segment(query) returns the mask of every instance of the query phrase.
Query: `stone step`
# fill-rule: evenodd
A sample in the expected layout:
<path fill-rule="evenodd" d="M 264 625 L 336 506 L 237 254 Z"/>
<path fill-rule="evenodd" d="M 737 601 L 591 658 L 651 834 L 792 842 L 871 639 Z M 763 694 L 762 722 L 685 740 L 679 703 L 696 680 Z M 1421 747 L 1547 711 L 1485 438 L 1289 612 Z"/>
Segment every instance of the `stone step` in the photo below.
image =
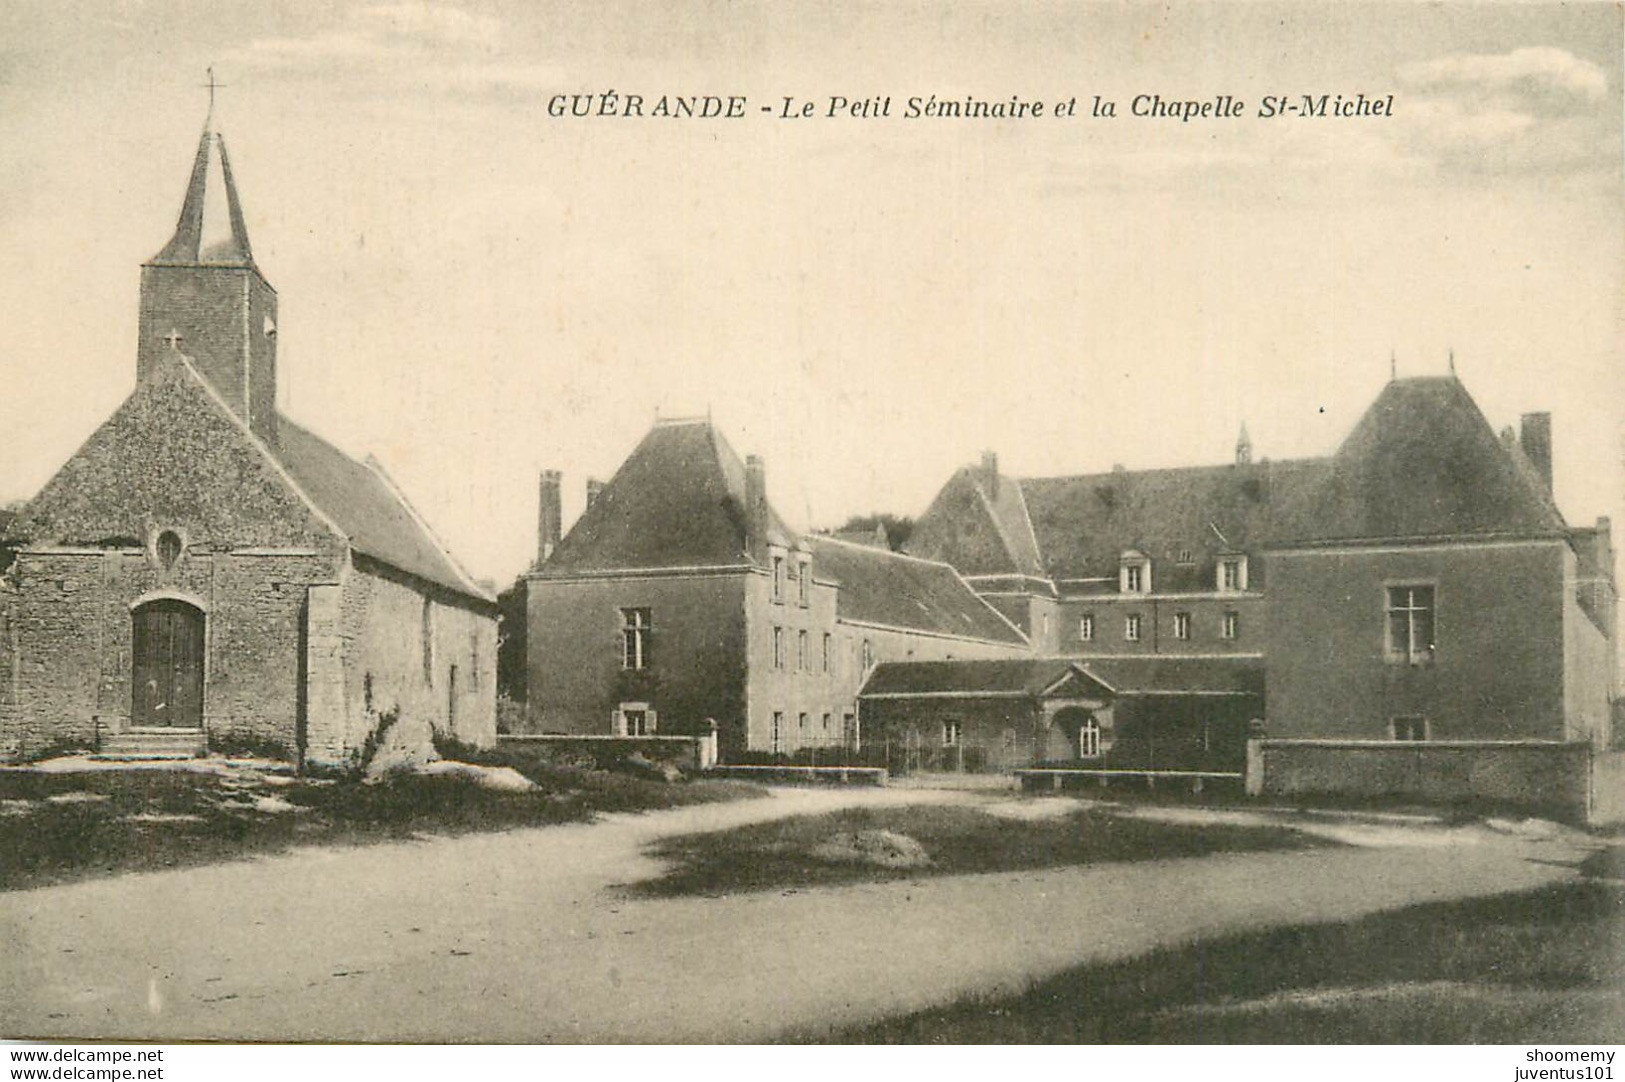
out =
<path fill-rule="evenodd" d="M 105 738 L 96 758 L 118 760 L 141 759 L 177 759 L 188 758 L 203 754 L 206 744 L 202 730 L 162 730 L 160 731 L 127 732 Z"/>

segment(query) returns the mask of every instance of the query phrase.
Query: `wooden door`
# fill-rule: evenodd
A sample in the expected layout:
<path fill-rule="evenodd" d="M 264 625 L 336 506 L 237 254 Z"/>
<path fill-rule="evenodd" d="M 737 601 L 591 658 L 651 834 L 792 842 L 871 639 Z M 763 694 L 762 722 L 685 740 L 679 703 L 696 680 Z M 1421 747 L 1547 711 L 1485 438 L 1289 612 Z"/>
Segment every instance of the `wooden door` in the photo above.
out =
<path fill-rule="evenodd" d="M 196 608 L 179 600 L 159 600 L 142 606 L 133 612 L 133 685 L 132 726 L 201 729 L 203 713 L 204 614 Z"/>

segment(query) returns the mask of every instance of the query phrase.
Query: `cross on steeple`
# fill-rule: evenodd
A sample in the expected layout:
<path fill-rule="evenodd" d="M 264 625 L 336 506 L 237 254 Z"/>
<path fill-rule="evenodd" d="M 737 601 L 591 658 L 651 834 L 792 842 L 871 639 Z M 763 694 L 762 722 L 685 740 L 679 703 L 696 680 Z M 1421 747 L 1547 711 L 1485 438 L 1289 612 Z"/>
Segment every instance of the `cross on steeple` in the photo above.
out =
<path fill-rule="evenodd" d="M 215 93 L 217 89 L 225 88 L 226 84 L 217 83 L 211 65 L 206 70 L 207 82 L 199 85 L 209 90 L 209 115 L 212 119 L 215 102 Z"/>
<path fill-rule="evenodd" d="M 173 327 L 170 332 L 161 339 L 169 345 L 171 350 L 178 350 L 180 342 L 185 338 L 176 330 Z"/>

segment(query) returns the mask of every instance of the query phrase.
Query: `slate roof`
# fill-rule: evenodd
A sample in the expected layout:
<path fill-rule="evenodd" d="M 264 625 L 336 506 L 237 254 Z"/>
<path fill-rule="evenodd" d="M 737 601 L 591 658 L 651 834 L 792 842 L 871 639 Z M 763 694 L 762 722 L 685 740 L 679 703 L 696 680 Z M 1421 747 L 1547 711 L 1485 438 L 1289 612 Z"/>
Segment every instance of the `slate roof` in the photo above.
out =
<path fill-rule="evenodd" d="M 1076 660 L 1062 658 L 1008 659 L 960 660 L 920 662 L 890 662 L 877 665 L 859 693 L 859 698 L 949 694 L 966 696 L 980 694 L 991 697 L 1036 696 L 1072 675 L 1082 676 Z"/>
<path fill-rule="evenodd" d="M 200 139 L 175 232 L 162 251 L 151 259 L 152 265 L 195 265 L 200 264 L 251 267 L 255 264 L 223 136 L 215 132 L 211 124 L 206 123 Z M 211 233 L 210 207 L 217 211 L 223 207 L 226 213 L 224 232 Z"/>
<path fill-rule="evenodd" d="M 1333 455 L 1321 458 L 1001 480 L 998 500 L 989 499 L 981 471 L 971 466 L 955 472 L 916 526 L 908 551 L 949 562 L 971 577 L 1018 573 L 1034 558 L 1045 576 L 1058 580 L 1101 580 L 1100 589 L 1113 591 L 1121 555 L 1135 549 L 1153 560 L 1153 587 L 1158 590 L 1212 589 L 1219 556 L 1289 545 L 1400 539 L 1561 535 L 1566 527 L 1538 472 L 1516 445 L 1503 444 L 1459 381 L 1451 375 L 1390 381 Z"/>
<path fill-rule="evenodd" d="M 1452 377 L 1402 379 L 1388 384 L 1337 451 L 1328 476 L 1299 508 L 1297 541 L 1318 541 L 1507 535 L 1563 535 L 1566 527 L 1545 485 L 1520 451 L 1503 444 L 1460 382 Z"/>
<path fill-rule="evenodd" d="M 1148 657 L 1135 658 L 1086 659 L 1080 662 L 1084 671 L 1102 682 L 1117 695 L 1202 693 L 1264 696 L 1264 668 L 1262 659 L 1239 657 L 1183 658 Z"/>
<path fill-rule="evenodd" d="M 840 619 L 1025 646 L 1027 639 L 971 589 L 949 565 L 826 537 L 810 536 L 805 539 L 811 551 L 815 578 L 835 581 L 839 585 L 837 614 Z"/>
<path fill-rule="evenodd" d="M 1128 550 L 1138 550 L 1153 559 L 1153 587 L 1160 590 L 1212 588 L 1214 563 L 1221 554 L 1253 551 L 1300 533 L 1297 508 L 1330 471 L 1325 458 L 1229 465 L 1112 472 L 1079 476 L 1020 480 L 1042 552 L 1046 574 L 1057 579 L 1108 578 L 1114 587 L 1120 559 Z M 1178 558 L 1188 552 L 1192 562 L 1181 568 Z"/>
<path fill-rule="evenodd" d="M 472 581 L 434 537 L 375 462 L 359 463 L 315 434 L 282 416 L 278 419 L 278 445 L 272 453 L 300 488 L 346 537 L 352 550 L 395 568 L 461 593 L 491 601 L 490 594 Z"/>
<path fill-rule="evenodd" d="M 916 524 L 908 542 L 906 551 L 924 558 L 946 560 L 968 576 L 1020 574 L 1037 576 L 1045 574 L 1021 486 L 1012 479 L 1001 477 L 991 494 L 981 469 L 968 466 L 956 472 Z"/>
<path fill-rule="evenodd" d="M 215 442 L 238 437 L 237 457 L 200 455 L 188 471 L 189 479 L 210 490 L 213 498 L 190 509 L 192 514 L 225 522 L 247 506 L 257 516 L 269 516 L 295 533 L 312 528 L 325 536 L 333 526 L 350 550 L 449 590 L 485 601 L 495 600 L 461 569 L 376 463 L 359 463 L 298 424 L 279 416 L 277 447 L 258 440 L 189 360 L 178 353 L 164 356 L 156 369 L 68 461 L 4 532 L 14 543 L 35 540 L 91 542 L 92 537 L 136 536 L 143 507 L 142 484 L 163 484 L 165 479 L 120 450 L 118 435 L 132 426 L 131 411 L 154 394 L 163 394 L 171 409 L 192 418 L 211 408 L 223 423 L 204 429 Z M 243 542 L 240 533 L 227 529 L 223 540 L 230 545 Z M 42 502 L 57 513 L 49 514 L 42 520 Z"/>
<path fill-rule="evenodd" d="M 701 420 L 658 422 L 634 450 L 538 571 L 540 575 L 638 568 L 662 568 L 741 565 L 746 562 L 745 469 L 737 454 L 710 422 Z M 779 543 L 794 544 L 794 536 L 770 506 L 768 535 Z"/>

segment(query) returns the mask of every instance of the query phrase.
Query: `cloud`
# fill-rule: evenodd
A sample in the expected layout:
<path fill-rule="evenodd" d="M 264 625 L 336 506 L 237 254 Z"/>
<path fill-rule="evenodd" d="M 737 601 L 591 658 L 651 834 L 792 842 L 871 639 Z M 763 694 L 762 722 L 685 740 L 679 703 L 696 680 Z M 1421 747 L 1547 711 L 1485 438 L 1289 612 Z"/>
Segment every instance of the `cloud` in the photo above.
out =
<path fill-rule="evenodd" d="M 506 52 L 505 27 L 499 19 L 445 4 L 408 0 L 404 2 L 368 4 L 355 9 L 339 22 L 299 35 L 257 39 L 222 56 L 222 64 L 293 76 L 337 77 L 352 74 L 459 96 L 538 93 L 557 86 L 562 76 L 556 67 L 513 58 Z"/>
<path fill-rule="evenodd" d="M 1395 73 L 1404 98 L 1395 109 L 1394 141 L 1403 151 L 1429 161 L 1441 172 L 1484 177 L 1498 175 L 1577 175 L 1615 166 L 1617 157 L 1616 106 L 1609 94 L 1609 78 L 1601 68 L 1560 48 L 1524 47 L 1502 54 L 1455 54 L 1400 66 Z"/>
<path fill-rule="evenodd" d="M 1591 111 L 1607 96 L 1608 78 L 1601 68 L 1562 49 L 1550 47 L 1525 47 L 1503 54 L 1457 54 L 1400 66 L 1397 73 L 1401 87 L 1421 94 L 1483 99 L 1543 115 L 1561 115 Z"/>
<path fill-rule="evenodd" d="M 370 5 L 359 10 L 355 21 L 373 31 L 415 43 L 438 45 L 493 47 L 501 43 L 503 28 L 501 22 L 493 17 L 471 13 L 456 7 L 422 2 L 408 2 Z"/>

